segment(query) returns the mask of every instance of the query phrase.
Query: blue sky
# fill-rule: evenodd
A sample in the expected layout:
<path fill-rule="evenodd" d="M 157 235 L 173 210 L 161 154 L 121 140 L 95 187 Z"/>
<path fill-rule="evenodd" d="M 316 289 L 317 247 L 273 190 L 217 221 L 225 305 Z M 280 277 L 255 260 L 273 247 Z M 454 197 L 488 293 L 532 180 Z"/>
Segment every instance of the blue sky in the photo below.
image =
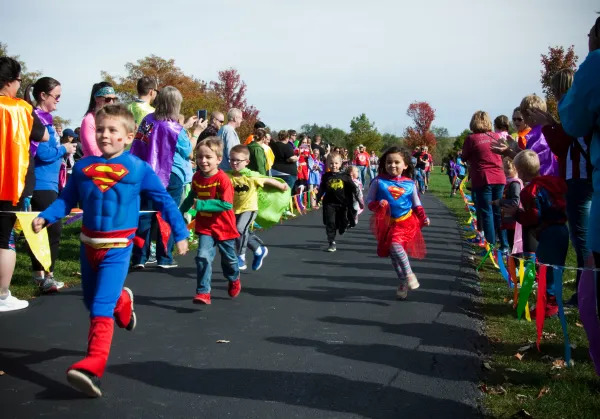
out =
<path fill-rule="evenodd" d="M 79 124 L 87 105 L 92 84 L 100 80 L 101 69 L 117 76 L 124 73 L 124 64 L 154 54 L 166 58 L 174 58 L 183 71 L 207 81 L 216 79 L 218 70 L 235 67 L 248 85 L 247 100 L 261 111 L 260 118 L 274 129 L 298 128 L 305 123 L 330 124 L 348 131 L 351 118 L 365 112 L 380 131 L 400 134 L 410 122 L 405 109 L 415 100 L 426 100 L 437 110 L 434 125 L 447 127 L 452 135 L 466 128 L 474 111 L 482 108 L 494 116 L 510 113 L 523 96 L 534 92 L 540 94 L 540 54 L 545 53 L 550 45 L 574 45 L 580 63 L 587 55 L 587 34 L 600 8 L 596 0 L 431 0 L 409 1 L 268 0 L 204 2 L 139 0 L 63 1 L 24 0 L 4 2 L 0 19 L 0 40 L 8 45 L 10 54 L 20 55 L 30 69 L 58 79 L 63 85 L 62 99 L 56 114 L 71 119 L 73 127 Z"/>

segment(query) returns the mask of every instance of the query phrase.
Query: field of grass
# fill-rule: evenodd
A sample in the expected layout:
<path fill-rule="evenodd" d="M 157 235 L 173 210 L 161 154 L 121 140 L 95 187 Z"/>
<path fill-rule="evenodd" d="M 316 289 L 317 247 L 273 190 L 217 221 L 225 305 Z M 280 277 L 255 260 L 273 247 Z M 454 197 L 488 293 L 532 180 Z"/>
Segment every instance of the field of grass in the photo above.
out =
<path fill-rule="evenodd" d="M 516 319 L 516 312 L 512 307 L 512 295 L 500 273 L 490 262 L 486 262 L 480 272 L 480 281 L 483 298 L 482 311 L 485 319 L 486 331 L 490 344 L 489 362 L 484 363 L 484 378 L 481 385 L 488 414 L 493 417 L 523 417 L 546 418 L 600 418 L 600 379 L 595 373 L 589 355 L 587 338 L 579 320 L 577 309 L 566 309 L 570 341 L 573 349 L 572 354 L 575 365 L 570 368 L 553 368 L 564 355 L 562 330 L 558 319 L 546 319 L 540 353 L 535 346 L 536 332 L 535 323 Z M 450 183 L 447 175 L 441 174 L 437 167 L 430 181 L 429 192 L 442 200 L 455 214 L 460 225 L 465 227 L 468 216 L 461 196 L 450 197 Z M 575 271 L 566 271 L 564 278 L 564 297 L 565 301 L 573 294 L 575 285 Z M 567 262 L 567 266 L 576 266 L 575 253 L 570 248 Z M 474 263 L 479 264 L 481 257 L 476 255 Z M 533 292 L 530 303 L 535 301 Z M 523 355 L 520 360 L 516 354 Z M 531 345 L 529 349 L 522 348 Z"/>

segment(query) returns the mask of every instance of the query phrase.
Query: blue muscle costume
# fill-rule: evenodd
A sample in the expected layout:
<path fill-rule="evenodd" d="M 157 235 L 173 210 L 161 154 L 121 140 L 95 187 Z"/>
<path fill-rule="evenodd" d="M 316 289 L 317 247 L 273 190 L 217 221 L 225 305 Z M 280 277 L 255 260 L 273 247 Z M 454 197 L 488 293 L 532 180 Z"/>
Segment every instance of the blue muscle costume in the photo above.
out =
<path fill-rule="evenodd" d="M 78 203 L 83 210 L 82 242 L 80 254 L 84 302 L 90 313 L 91 322 L 87 357 L 70 368 L 100 377 L 103 373 L 110 348 L 114 317 L 120 327 L 126 327 L 130 321 L 132 302 L 123 290 L 132 249 L 132 240 L 138 225 L 141 193 L 153 201 L 157 210 L 161 211 L 162 217 L 170 224 L 176 241 L 184 240 L 189 235 L 183 217 L 156 174 L 148 164 L 128 152 L 109 160 L 102 157 L 90 156 L 76 162 L 72 175 L 58 199 L 39 216 L 52 223 L 67 215 Z"/>

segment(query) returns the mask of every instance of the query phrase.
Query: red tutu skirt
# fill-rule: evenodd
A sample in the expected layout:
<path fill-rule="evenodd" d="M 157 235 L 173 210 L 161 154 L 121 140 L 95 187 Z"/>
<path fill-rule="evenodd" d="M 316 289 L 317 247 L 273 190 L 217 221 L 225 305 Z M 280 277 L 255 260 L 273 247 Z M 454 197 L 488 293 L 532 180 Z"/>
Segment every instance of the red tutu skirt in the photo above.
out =
<path fill-rule="evenodd" d="M 424 258 L 426 254 L 426 248 L 423 236 L 421 230 L 421 224 L 416 215 L 412 212 L 407 218 L 395 219 L 391 219 L 389 212 L 389 206 L 377 208 L 371 218 L 371 229 L 377 241 L 377 255 L 380 257 L 389 257 L 392 243 L 397 243 L 403 246 L 409 256 L 420 259 Z"/>

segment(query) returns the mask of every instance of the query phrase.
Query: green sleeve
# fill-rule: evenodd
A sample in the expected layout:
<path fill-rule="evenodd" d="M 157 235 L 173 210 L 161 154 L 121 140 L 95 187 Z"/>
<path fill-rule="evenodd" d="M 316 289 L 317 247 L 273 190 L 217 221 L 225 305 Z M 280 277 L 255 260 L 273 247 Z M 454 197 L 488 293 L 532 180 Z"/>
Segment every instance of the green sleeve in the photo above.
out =
<path fill-rule="evenodd" d="M 220 212 L 232 209 L 233 205 L 228 202 L 216 199 L 210 199 L 206 200 L 197 200 L 196 207 L 197 211 L 208 212 Z"/>
<path fill-rule="evenodd" d="M 195 197 L 195 193 L 192 191 L 190 191 L 185 199 L 179 208 L 181 212 L 185 214 L 192 206 L 194 202 Z"/>

